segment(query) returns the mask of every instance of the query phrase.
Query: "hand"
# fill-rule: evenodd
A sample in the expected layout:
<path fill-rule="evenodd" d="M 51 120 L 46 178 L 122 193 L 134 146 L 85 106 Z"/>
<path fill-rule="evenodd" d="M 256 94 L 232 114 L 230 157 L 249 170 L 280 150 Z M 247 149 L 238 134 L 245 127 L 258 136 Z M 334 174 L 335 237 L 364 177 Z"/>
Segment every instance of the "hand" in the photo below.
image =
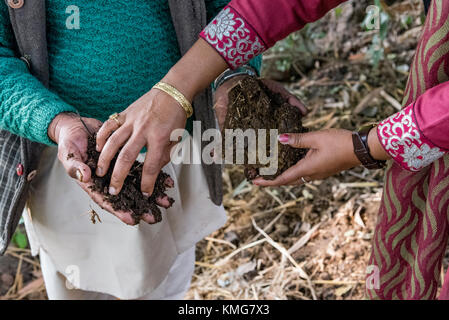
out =
<path fill-rule="evenodd" d="M 51 140 L 55 142 L 58 146 L 58 158 L 63 165 L 69 176 L 81 182 L 88 183 L 91 179 L 91 171 L 89 167 L 85 162 L 87 161 L 87 149 L 89 133 L 77 114 L 70 113 L 61 113 L 54 118 L 48 129 L 48 134 Z M 84 122 L 90 132 L 96 132 L 100 127 L 102 123 L 96 119 L 86 118 L 81 118 Z"/>
<path fill-rule="evenodd" d="M 259 178 L 253 180 L 254 185 L 265 186 L 296 185 L 303 185 L 302 177 L 307 181 L 321 180 L 345 170 L 352 168 L 361 164 L 354 152 L 351 131 L 340 129 L 329 129 L 320 131 L 301 134 L 284 134 L 279 136 L 279 141 L 284 144 L 287 144 L 295 148 L 299 148 L 310 149 L 305 158 L 300 161 L 274 180 L 270 181 Z M 377 137 L 376 129 L 371 129 L 369 136 L 368 143 L 372 156 L 378 160 L 385 160 L 389 159 L 389 155 L 384 151 Z"/>
<path fill-rule="evenodd" d="M 215 93 L 214 98 L 215 101 L 214 106 L 220 129 L 223 130 L 227 112 L 229 102 L 228 99 L 228 94 L 229 90 L 235 86 L 244 76 L 236 76 L 223 83 L 222 85 L 218 87 Z M 281 84 L 277 82 L 272 80 L 264 79 L 263 81 L 266 86 L 273 91 L 281 94 L 290 104 L 299 108 L 303 116 L 307 115 L 308 111 L 307 109 L 297 97 L 284 88 Z"/>
<path fill-rule="evenodd" d="M 109 203 L 104 200 L 104 196 L 91 190 L 92 183 L 91 178 L 91 171 L 89 167 L 85 162 L 87 161 L 87 152 L 88 138 L 90 134 L 80 120 L 79 115 L 63 113 L 55 117 L 51 123 L 48 130 L 49 137 L 58 145 L 58 158 L 61 162 L 69 175 L 77 181 L 79 185 L 91 198 L 95 202 L 102 208 L 111 213 L 127 224 L 132 225 L 137 224 L 131 212 L 115 211 Z M 91 133 L 97 132 L 103 123 L 95 119 L 87 118 L 82 119 Z M 155 223 L 154 218 L 149 212 L 141 218 L 148 223 Z M 163 207 L 167 207 L 171 204 L 167 203 L 167 199 L 162 198 L 157 200 L 158 204 Z M 166 183 L 168 187 L 172 187 L 173 182 L 170 178 Z"/>
<path fill-rule="evenodd" d="M 147 197 L 152 194 L 157 177 L 162 168 L 170 161 L 170 150 L 174 143 L 170 141 L 170 136 L 173 130 L 185 128 L 187 118 L 186 113 L 176 100 L 166 93 L 157 89 L 153 89 L 127 108 L 124 112 L 120 113 L 118 120 L 120 124 L 113 120 L 106 121 L 97 134 L 97 151 L 101 152 L 96 174 L 101 177 L 107 173 L 112 159 L 119 153 L 111 178 L 109 194 L 116 195 L 121 191 L 125 179 L 143 147 L 148 147 L 143 167 L 141 186 L 142 193 Z"/>

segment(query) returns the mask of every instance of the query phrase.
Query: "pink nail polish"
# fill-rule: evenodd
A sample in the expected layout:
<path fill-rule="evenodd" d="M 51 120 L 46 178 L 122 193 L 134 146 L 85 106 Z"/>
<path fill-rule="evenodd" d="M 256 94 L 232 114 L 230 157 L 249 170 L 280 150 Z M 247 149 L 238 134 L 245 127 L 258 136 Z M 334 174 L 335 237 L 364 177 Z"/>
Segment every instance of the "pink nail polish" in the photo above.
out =
<path fill-rule="evenodd" d="M 278 139 L 281 144 L 288 144 L 290 138 L 289 134 L 282 134 L 280 135 L 279 135 Z"/>

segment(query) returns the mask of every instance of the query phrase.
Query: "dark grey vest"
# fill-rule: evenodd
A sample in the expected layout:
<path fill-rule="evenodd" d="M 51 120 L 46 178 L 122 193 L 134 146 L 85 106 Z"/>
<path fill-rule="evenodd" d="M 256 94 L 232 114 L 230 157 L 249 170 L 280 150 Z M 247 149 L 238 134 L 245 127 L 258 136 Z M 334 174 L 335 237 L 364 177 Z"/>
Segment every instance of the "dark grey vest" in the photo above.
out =
<path fill-rule="evenodd" d="M 44 146 L 0 129 L 0 255 L 4 254 L 19 221 L 26 202 L 29 187 L 33 172 L 37 167 Z M 9 6 L 10 17 L 16 40 L 18 58 L 22 59 L 29 67 L 31 73 L 48 87 L 49 81 L 49 71 L 46 32 L 46 19 L 45 0 L 4 0 L 14 5 Z M 194 44 L 200 31 L 206 26 L 206 8 L 204 0 L 168 0 L 181 52 L 183 55 Z M 212 93 L 209 88 L 197 96 L 194 102 L 196 120 L 202 121 L 202 131 L 216 127 L 215 116 L 212 107 Z M 222 203 L 222 193 L 221 165 L 203 165 L 209 187 L 211 201 L 218 205 Z M 16 173 L 16 169 L 19 164 L 24 168 L 21 176 Z"/>

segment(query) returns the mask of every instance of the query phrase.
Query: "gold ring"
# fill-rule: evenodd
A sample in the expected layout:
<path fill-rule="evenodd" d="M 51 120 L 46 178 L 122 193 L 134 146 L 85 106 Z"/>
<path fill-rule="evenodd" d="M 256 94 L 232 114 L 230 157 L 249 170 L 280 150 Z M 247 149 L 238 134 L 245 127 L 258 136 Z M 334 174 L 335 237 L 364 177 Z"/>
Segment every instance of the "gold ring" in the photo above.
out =
<path fill-rule="evenodd" d="M 117 113 L 115 113 L 110 116 L 109 117 L 110 120 L 114 120 L 120 127 L 121 125 L 121 124 L 119 120 L 120 115 Z"/>

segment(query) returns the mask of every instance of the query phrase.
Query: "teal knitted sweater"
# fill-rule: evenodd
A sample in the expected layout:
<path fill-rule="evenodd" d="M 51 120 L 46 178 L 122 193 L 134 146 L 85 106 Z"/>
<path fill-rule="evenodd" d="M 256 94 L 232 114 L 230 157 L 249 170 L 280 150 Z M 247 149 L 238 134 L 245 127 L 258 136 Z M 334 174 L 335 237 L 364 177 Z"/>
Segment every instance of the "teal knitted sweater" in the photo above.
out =
<path fill-rule="evenodd" d="M 79 111 L 82 116 L 96 118 L 104 122 L 111 113 L 122 111 L 145 93 L 168 72 L 171 67 L 180 59 L 180 55 L 167 1 L 163 0 L 130 1 L 120 0 L 47 0 L 47 31 L 50 71 L 50 90 L 46 89 L 39 81 L 30 74 L 24 62 L 14 56 L 14 42 L 7 9 L 4 1 L 0 1 L 0 127 L 31 140 L 51 145 L 47 132 L 48 126 L 58 113 Z M 206 0 L 209 19 L 216 15 L 229 0 Z M 74 11 L 66 11 L 69 6 L 77 6 L 79 10 L 79 29 L 68 29 L 65 23 Z M 251 62 L 256 68 L 260 67 L 260 59 Z"/>

